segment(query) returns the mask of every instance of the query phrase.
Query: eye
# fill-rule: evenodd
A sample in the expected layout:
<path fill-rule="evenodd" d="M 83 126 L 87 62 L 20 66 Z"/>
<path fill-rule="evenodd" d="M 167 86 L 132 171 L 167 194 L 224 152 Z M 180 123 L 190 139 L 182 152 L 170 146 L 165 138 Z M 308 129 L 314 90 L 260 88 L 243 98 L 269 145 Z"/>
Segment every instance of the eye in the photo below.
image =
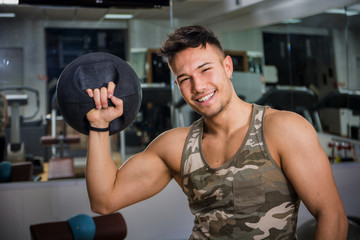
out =
<path fill-rule="evenodd" d="M 205 72 L 211 69 L 212 68 L 206 68 L 201 71 L 204 72 Z"/>
<path fill-rule="evenodd" d="M 180 84 L 189 79 L 189 77 L 185 77 L 187 78 L 182 78 L 177 81 L 180 83 Z"/>

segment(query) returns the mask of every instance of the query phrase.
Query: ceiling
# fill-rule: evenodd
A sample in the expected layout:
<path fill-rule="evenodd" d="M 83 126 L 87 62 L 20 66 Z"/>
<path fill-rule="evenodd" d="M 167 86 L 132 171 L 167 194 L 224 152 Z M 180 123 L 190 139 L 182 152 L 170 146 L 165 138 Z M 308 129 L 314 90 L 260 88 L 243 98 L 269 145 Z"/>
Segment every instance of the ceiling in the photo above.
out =
<path fill-rule="evenodd" d="M 106 13 L 114 13 L 133 14 L 134 19 L 138 19 L 145 20 L 149 19 L 154 20 L 169 20 L 171 8 L 173 18 L 181 20 L 190 20 L 194 23 L 206 23 L 210 24 L 249 14 L 253 12 L 272 7 L 284 0 L 172 0 L 172 8 L 168 6 L 157 8 L 141 8 L 131 9 L 109 8 L 79 7 L 46 6 L 36 5 L 8 5 L 0 4 L 0 12 L 14 12 L 17 18 L 32 20 L 37 20 L 44 19 L 50 21 L 97 21 L 101 20 L 108 21 L 117 21 L 115 20 L 104 20 L 103 18 Z M 304 18 L 300 25 L 309 26 L 328 27 L 330 22 L 332 27 L 343 27 L 345 19 L 344 15 L 334 14 L 319 14 L 311 17 Z M 347 18 L 347 22 L 352 27 L 360 29 L 360 15 L 351 17 Z M 360 11 L 360 3 L 350 8 L 354 10 Z"/>
<path fill-rule="evenodd" d="M 297 26 L 313 28 L 343 29 L 347 27 L 352 30 L 360 30 L 360 14 L 351 16 L 347 16 L 344 14 L 331 14 L 326 12 L 314 15 L 302 18 L 301 17 L 301 22 L 295 24 Z M 347 8 L 348 11 L 354 11 L 360 13 L 360 4 L 355 4 Z M 284 25 L 284 23 L 280 23 L 277 25 Z M 337 8 L 340 9 L 342 8 Z"/>
<path fill-rule="evenodd" d="M 323 13 L 321 14 L 320 14 L 304 18 L 302 20 L 298 25 L 305 27 L 322 27 L 334 29 L 344 29 L 346 25 L 350 28 L 348 29 L 357 30 L 357 32 L 360 28 L 360 15 L 352 16 L 348 16 L 341 14 L 331 14 Z"/>
<path fill-rule="evenodd" d="M 53 21 L 65 21 L 69 20 L 88 21 L 96 21 L 101 20 L 106 13 L 112 13 L 133 14 L 135 19 L 170 20 L 170 7 L 166 6 L 159 8 L 138 8 L 134 9 L 108 8 L 78 7 L 45 6 L 35 5 L 23 5 L 0 5 L 0 12 L 14 12 L 17 17 L 27 19 L 45 19 Z M 224 2 L 223 0 L 175 0 L 173 3 L 173 17 L 181 19 L 191 18 L 195 18 L 198 13 L 210 8 L 217 4 L 220 4 Z"/>

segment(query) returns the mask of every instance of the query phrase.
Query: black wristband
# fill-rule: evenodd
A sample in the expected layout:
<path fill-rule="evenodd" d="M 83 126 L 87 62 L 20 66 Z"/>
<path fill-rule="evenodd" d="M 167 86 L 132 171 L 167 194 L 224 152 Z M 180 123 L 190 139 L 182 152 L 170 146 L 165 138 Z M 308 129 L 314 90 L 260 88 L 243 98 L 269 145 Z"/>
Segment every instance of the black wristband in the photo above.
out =
<path fill-rule="evenodd" d="M 109 126 L 106 128 L 100 128 L 92 127 L 90 124 L 89 129 L 90 130 L 98 132 L 106 132 L 110 130 L 110 126 Z"/>

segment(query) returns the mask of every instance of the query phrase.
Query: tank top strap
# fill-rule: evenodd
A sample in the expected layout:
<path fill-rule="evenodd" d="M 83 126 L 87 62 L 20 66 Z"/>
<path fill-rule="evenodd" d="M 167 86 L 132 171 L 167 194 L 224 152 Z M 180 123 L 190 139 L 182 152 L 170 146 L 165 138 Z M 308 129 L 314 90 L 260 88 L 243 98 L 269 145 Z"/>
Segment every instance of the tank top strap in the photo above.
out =
<path fill-rule="evenodd" d="M 183 150 L 181 164 L 181 176 L 184 176 L 184 174 L 188 174 L 201 168 L 205 166 L 205 165 L 201 158 L 201 148 L 200 150 L 201 139 L 203 128 L 203 117 L 201 117 L 201 118 L 197 120 L 191 125 L 189 133 L 186 139 L 185 144 Z"/>
<path fill-rule="evenodd" d="M 244 140 L 245 144 L 244 148 L 249 149 L 251 149 L 264 150 L 264 146 L 265 144 L 264 140 L 263 125 L 266 108 L 266 106 L 262 106 L 255 104 L 253 104 L 253 109 L 251 125 L 249 126 L 248 135 L 246 139 Z"/>

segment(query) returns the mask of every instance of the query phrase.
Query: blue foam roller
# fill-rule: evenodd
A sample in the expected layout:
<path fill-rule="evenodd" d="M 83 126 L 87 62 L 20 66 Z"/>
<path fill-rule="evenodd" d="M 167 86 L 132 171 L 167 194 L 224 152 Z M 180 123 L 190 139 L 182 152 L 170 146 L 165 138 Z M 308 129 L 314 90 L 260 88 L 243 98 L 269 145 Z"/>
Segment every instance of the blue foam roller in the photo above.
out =
<path fill-rule="evenodd" d="M 11 172 L 11 163 L 7 161 L 4 161 L 0 163 L 0 182 L 8 182 L 10 180 Z"/>
<path fill-rule="evenodd" d="M 92 240 L 94 239 L 96 227 L 92 217 L 89 216 L 85 214 L 79 214 L 72 217 L 67 221 L 71 229 L 74 240 Z"/>

